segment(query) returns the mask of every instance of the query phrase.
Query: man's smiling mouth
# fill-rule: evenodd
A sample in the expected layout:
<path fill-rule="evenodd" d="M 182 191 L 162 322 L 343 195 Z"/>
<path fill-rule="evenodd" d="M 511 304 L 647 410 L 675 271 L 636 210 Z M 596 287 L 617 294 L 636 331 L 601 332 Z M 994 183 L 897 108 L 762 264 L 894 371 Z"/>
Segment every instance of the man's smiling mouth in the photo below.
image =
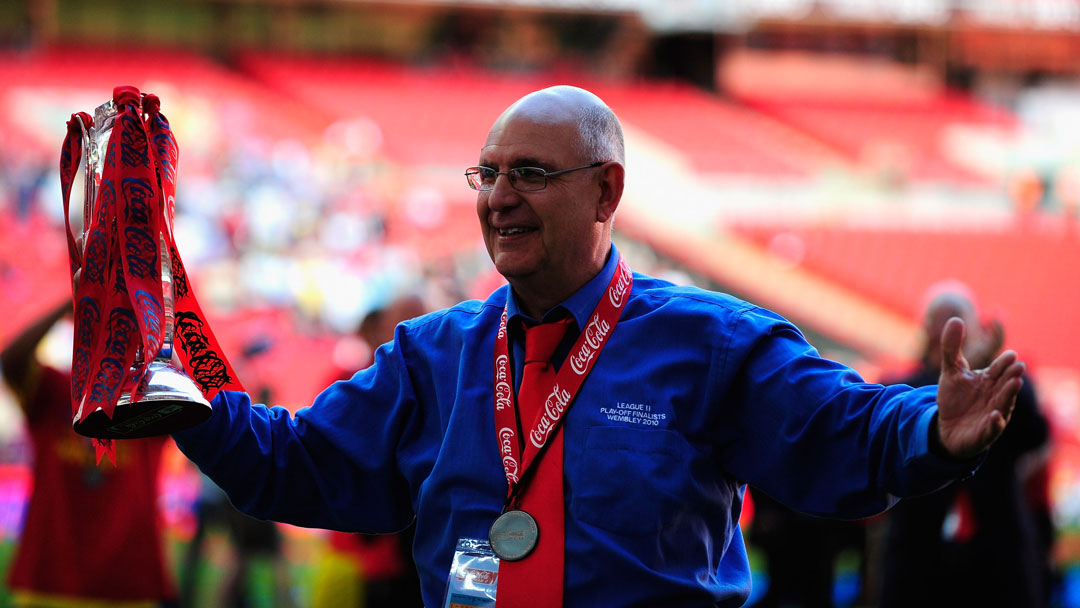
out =
<path fill-rule="evenodd" d="M 512 227 L 510 228 L 502 228 L 498 229 L 498 234 L 501 236 L 511 236 L 528 232 L 536 230 L 534 228 Z"/>

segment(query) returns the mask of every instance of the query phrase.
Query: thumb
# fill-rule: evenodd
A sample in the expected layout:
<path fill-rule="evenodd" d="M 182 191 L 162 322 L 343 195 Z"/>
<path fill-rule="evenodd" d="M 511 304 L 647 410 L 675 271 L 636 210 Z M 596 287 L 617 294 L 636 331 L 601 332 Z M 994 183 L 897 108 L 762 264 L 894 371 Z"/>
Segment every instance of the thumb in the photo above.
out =
<path fill-rule="evenodd" d="M 968 364 L 962 353 L 965 331 L 965 323 L 958 317 L 951 317 L 943 329 L 941 338 L 942 372 L 951 372 L 968 370 Z"/>

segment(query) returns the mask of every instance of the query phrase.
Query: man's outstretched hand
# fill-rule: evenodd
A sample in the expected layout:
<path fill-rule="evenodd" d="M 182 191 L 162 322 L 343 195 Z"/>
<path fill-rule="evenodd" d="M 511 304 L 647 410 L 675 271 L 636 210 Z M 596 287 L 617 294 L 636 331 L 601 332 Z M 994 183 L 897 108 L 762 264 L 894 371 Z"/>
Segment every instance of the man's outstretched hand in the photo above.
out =
<path fill-rule="evenodd" d="M 1025 366 L 1011 350 L 1003 352 L 982 369 L 972 370 L 962 352 L 965 329 L 963 321 L 953 317 L 946 324 L 941 338 L 942 361 L 937 400 L 939 406 L 937 421 L 941 445 L 954 457 L 964 459 L 974 457 L 990 446 L 1004 431 L 1014 407 L 1016 396 L 1021 386 Z"/>

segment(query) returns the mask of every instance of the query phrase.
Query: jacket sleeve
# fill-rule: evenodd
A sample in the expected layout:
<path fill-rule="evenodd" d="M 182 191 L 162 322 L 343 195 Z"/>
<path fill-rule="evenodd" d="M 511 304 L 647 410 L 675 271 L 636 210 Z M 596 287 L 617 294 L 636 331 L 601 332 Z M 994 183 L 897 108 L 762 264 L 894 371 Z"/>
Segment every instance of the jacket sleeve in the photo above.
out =
<path fill-rule="evenodd" d="M 398 467 L 397 450 L 414 432 L 420 413 L 402 351 L 393 341 L 378 350 L 373 365 L 356 373 L 350 380 L 336 382 L 322 392 L 311 405 L 292 415 L 286 408 L 252 404 L 246 393 L 223 392 L 212 402 L 213 414 L 205 424 L 172 435 L 181 451 L 222 488 L 238 508 L 255 517 L 304 526 L 373 533 L 398 531 L 412 521 L 414 492 Z"/>
<path fill-rule="evenodd" d="M 731 375 L 731 390 L 722 398 L 720 436 L 722 465 L 736 477 L 759 488 L 793 509 L 816 515 L 851 518 L 866 517 L 886 509 L 900 497 L 928 493 L 973 470 L 979 461 L 956 461 L 935 455 L 929 447 L 929 430 L 937 411 L 936 386 L 914 389 L 903 385 L 885 386 L 865 382 L 857 372 L 841 364 L 821 357 L 793 325 L 760 308 L 744 312 L 734 324 L 733 337 L 724 356 L 723 373 Z"/>

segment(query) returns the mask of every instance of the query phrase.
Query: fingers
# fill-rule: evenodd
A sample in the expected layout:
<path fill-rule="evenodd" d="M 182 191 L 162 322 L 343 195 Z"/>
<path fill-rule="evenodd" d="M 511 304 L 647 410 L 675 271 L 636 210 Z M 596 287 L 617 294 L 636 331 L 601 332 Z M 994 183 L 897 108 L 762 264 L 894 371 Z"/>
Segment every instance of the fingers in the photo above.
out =
<path fill-rule="evenodd" d="M 989 448 L 1001 435 L 1007 426 L 1008 416 L 997 410 L 991 410 L 971 421 L 973 436 L 968 440 L 964 440 L 962 445 L 955 445 L 951 446 L 946 442 L 944 433 L 942 433 L 942 441 L 949 453 L 958 458 L 969 458 L 973 457 Z"/>
<path fill-rule="evenodd" d="M 1021 362 L 1013 362 L 1005 371 L 1000 378 L 995 381 L 991 404 L 993 410 L 1001 413 L 1007 421 L 1010 417 L 1015 405 L 1016 397 L 1023 383 L 1022 375 L 1025 365 Z"/>
<path fill-rule="evenodd" d="M 1011 414 L 1011 402 L 1015 400 L 1010 398 L 1006 412 L 998 409 L 992 409 L 984 414 L 978 422 L 976 445 L 959 452 L 952 452 L 956 455 L 965 458 L 971 457 L 989 448 L 1004 432 Z"/>
<path fill-rule="evenodd" d="M 968 369 L 967 362 L 964 358 L 961 351 L 963 345 L 965 329 L 964 322 L 958 317 L 952 317 L 946 323 L 941 336 L 942 369 L 943 373 L 959 371 Z"/>
<path fill-rule="evenodd" d="M 984 442 L 988 446 L 998 439 L 1004 431 L 1007 425 L 1008 417 L 997 410 L 993 410 L 987 416 L 988 421 L 986 427 Z"/>
<path fill-rule="evenodd" d="M 987 374 L 992 378 L 997 379 L 1016 362 L 1018 358 L 1015 352 L 1010 350 L 1003 353 L 993 360 L 987 368 Z M 1021 368 L 1020 373 L 1023 373 L 1023 368 Z"/>

